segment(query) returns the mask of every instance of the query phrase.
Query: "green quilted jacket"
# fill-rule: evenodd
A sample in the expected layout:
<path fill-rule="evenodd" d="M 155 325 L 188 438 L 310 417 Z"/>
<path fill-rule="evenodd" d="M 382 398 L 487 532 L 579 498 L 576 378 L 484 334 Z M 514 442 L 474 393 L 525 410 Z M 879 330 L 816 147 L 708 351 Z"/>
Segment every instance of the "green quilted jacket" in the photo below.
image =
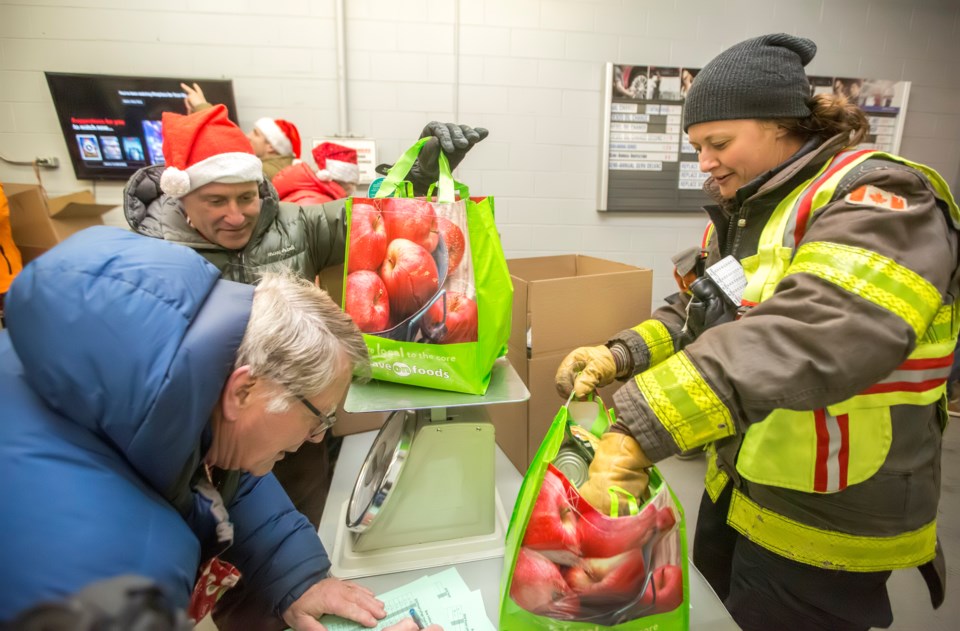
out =
<path fill-rule="evenodd" d="M 242 250 L 229 250 L 206 240 L 188 223 L 178 201 L 162 193 L 158 183 L 164 166 L 151 166 L 140 170 L 131 177 L 124 189 L 124 208 L 126 219 L 133 230 L 142 235 L 161 239 L 191 247 L 220 269 L 225 279 L 248 283 L 256 281 L 262 273 L 287 267 L 306 279 L 313 280 L 323 268 L 343 263 L 345 249 L 344 200 L 337 200 L 321 205 L 302 206 L 280 202 L 273 186 L 266 180 L 260 185 L 261 213 L 250 241 Z"/>

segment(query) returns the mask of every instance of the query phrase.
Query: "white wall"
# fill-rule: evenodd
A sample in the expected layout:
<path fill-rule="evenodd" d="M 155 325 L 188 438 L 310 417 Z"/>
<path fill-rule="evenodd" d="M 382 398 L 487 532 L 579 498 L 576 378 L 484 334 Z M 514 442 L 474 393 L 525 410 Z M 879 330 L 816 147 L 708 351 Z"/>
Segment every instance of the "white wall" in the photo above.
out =
<path fill-rule="evenodd" d="M 784 31 L 814 38 L 820 49 L 809 74 L 884 78 L 913 81 L 901 153 L 937 168 L 954 185 L 960 181 L 960 5 L 953 0 L 346 0 L 349 132 L 377 138 L 382 159 L 389 160 L 414 139 L 428 119 L 455 120 L 491 129 L 491 136 L 471 154 L 458 174 L 474 191 L 496 195 L 499 228 L 509 257 L 580 252 L 654 268 L 656 299 L 673 290 L 668 256 L 698 239 L 706 220 L 699 214 L 616 214 L 596 212 L 604 61 L 698 67 L 732 43 L 766 32 Z M 234 78 L 240 121 L 245 127 L 266 114 L 295 120 L 305 140 L 338 132 L 333 0 L 0 0 L 0 154 L 16 159 L 55 155 L 63 167 L 43 173 L 43 181 L 53 194 L 91 185 L 74 179 L 42 71 Z M 32 181 L 32 169 L 0 163 L 0 181 Z M 120 203 L 120 185 L 100 183 L 95 190 L 100 201 Z M 122 224 L 122 214 L 113 211 L 107 221 Z"/>

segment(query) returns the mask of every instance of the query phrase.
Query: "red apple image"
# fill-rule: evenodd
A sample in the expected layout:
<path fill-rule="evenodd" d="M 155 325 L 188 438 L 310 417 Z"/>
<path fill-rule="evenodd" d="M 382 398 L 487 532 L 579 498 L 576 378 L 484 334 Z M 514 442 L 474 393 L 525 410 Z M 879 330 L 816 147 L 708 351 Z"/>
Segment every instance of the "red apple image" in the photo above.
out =
<path fill-rule="evenodd" d="M 460 228 L 453 221 L 441 216 L 437 216 L 437 223 L 440 235 L 446 245 L 448 256 L 448 276 L 452 276 L 458 267 L 464 255 L 465 249 L 465 240 L 464 235 Z"/>
<path fill-rule="evenodd" d="M 366 270 L 377 271 L 384 260 L 387 244 L 386 228 L 381 212 L 375 207 L 369 204 L 358 203 L 353 205 L 351 210 L 350 247 L 348 258 L 348 274 L 360 270 Z"/>
<path fill-rule="evenodd" d="M 570 501 L 567 488 L 559 476 L 551 468 L 548 469 L 525 531 L 523 545 L 543 554 L 553 561 L 565 565 L 574 565 L 579 562 L 581 554 L 581 543 L 578 538 L 578 515 Z"/>
<path fill-rule="evenodd" d="M 542 554 L 521 546 L 515 567 L 510 589 L 510 597 L 521 607 L 530 612 L 555 618 L 569 620 L 579 614 L 579 599 L 563 578 L 558 567 Z"/>
<path fill-rule="evenodd" d="M 439 242 L 439 236 L 436 211 L 430 203 L 422 200 L 399 198 L 386 198 L 382 207 L 382 214 L 385 224 L 388 243 L 396 239 L 406 239 L 424 247 L 431 254 Z"/>
<path fill-rule="evenodd" d="M 421 323 L 421 328 L 425 336 L 430 342 L 444 344 L 474 342 L 478 340 L 478 314 L 476 302 L 459 292 L 448 291 L 443 298 L 436 301 L 426 312 Z M 444 318 L 444 307 L 447 311 Z"/>
<path fill-rule="evenodd" d="M 578 566 L 569 568 L 564 574 L 568 583 L 581 598 L 584 605 L 590 600 L 600 600 L 611 603 L 615 602 L 625 604 L 638 595 L 646 576 L 644 569 L 643 550 L 636 548 L 610 558 L 584 558 Z"/>
<path fill-rule="evenodd" d="M 389 328 L 390 316 L 390 309 L 388 293 L 384 282 L 376 273 L 371 271 L 362 270 L 348 274 L 347 279 L 345 306 L 345 310 L 353 319 L 361 331 L 368 333 L 382 331 Z"/>
<path fill-rule="evenodd" d="M 397 238 L 389 243 L 384 261 L 380 269 L 380 276 L 383 280 L 389 297 L 391 315 L 394 323 L 398 323 L 418 311 L 439 290 L 439 281 L 436 263 L 428 251 L 421 246 L 407 239 Z"/>
<path fill-rule="evenodd" d="M 583 506 L 584 502 L 580 505 L 581 517 L 577 524 L 583 557 L 610 557 L 631 549 L 643 547 L 658 531 L 658 519 L 660 512 L 654 504 L 649 504 L 636 515 L 625 516 L 614 518 L 605 515 L 594 509 Z"/>
<path fill-rule="evenodd" d="M 648 607 L 654 605 L 653 612 L 660 613 L 672 611 L 682 604 L 683 598 L 683 585 L 682 570 L 680 566 L 667 564 L 653 570 L 651 578 L 639 602 Z"/>

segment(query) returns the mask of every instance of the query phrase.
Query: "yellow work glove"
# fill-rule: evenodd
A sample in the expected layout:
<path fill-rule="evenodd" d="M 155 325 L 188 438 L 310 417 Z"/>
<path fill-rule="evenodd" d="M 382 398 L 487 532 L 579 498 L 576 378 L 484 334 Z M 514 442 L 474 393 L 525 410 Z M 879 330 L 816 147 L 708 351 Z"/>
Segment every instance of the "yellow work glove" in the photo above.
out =
<path fill-rule="evenodd" d="M 588 480 L 577 489 L 584 499 L 605 515 L 610 515 L 611 502 L 610 487 L 618 487 L 630 493 L 642 504 L 647 491 L 649 479 L 646 469 L 653 465 L 643 452 L 636 440 L 630 436 L 615 432 L 606 432 L 601 438 L 593 460 L 590 465 Z"/>
<path fill-rule="evenodd" d="M 615 379 L 617 370 L 613 354 L 606 346 L 579 347 L 567 355 L 561 363 L 555 376 L 555 383 L 558 391 L 565 399 L 573 391 L 576 397 L 583 398 L 589 395 L 596 389 L 612 383 Z"/>

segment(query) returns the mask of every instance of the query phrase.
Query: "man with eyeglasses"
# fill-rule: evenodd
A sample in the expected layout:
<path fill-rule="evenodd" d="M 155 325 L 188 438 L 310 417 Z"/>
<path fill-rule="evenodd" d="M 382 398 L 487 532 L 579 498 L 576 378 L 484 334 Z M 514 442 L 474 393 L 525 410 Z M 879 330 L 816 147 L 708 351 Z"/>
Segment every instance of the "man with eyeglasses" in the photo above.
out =
<path fill-rule="evenodd" d="M 95 227 L 74 235 L 24 269 L 7 294 L 8 328 L 0 333 L 0 500 L 5 509 L 0 539 L 0 625 L 41 602 L 60 600 L 92 583 L 117 576 L 139 575 L 159 586 L 174 604 L 199 621 L 231 585 L 245 584 L 250 603 L 241 628 L 321 631 L 317 618 L 330 612 L 371 627 L 386 615 L 383 604 L 366 588 L 328 576 L 330 563 L 313 527 L 295 508 L 270 471 L 278 461 L 328 430 L 353 376 L 369 369 L 366 347 L 355 325 L 324 292 L 308 281 L 283 274 L 265 274 L 257 287 L 223 280 L 218 270 L 190 249 L 107 227 Z M 417 625 L 406 619 L 394 628 L 412 631 Z"/>
<path fill-rule="evenodd" d="M 127 221 L 136 233 L 189 246 L 217 267 L 227 279 L 253 284 L 262 273 L 284 268 L 312 282 L 324 268 L 343 263 L 345 250 L 343 216 L 345 200 L 337 200 L 321 205 L 299 205 L 279 202 L 275 189 L 265 180 L 262 165 L 245 133 L 229 120 L 224 105 L 215 105 L 186 116 L 170 113 L 163 114 L 163 151 L 166 164 L 143 168 L 129 179 L 123 195 Z M 317 527 L 322 515 L 338 443 L 332 444 L 329 438 L 322 444 L 310 445 L 279 463 L 275 473 L 297 508 Z M 472 147 L 487 135 L 487 130 L 451 124 L 429 123 L 421 135 L 430 137 L 409 177 L 417 193 L 423 195 L 438 176 L 438 154 L 442 149 L 454 168 Z"/>

